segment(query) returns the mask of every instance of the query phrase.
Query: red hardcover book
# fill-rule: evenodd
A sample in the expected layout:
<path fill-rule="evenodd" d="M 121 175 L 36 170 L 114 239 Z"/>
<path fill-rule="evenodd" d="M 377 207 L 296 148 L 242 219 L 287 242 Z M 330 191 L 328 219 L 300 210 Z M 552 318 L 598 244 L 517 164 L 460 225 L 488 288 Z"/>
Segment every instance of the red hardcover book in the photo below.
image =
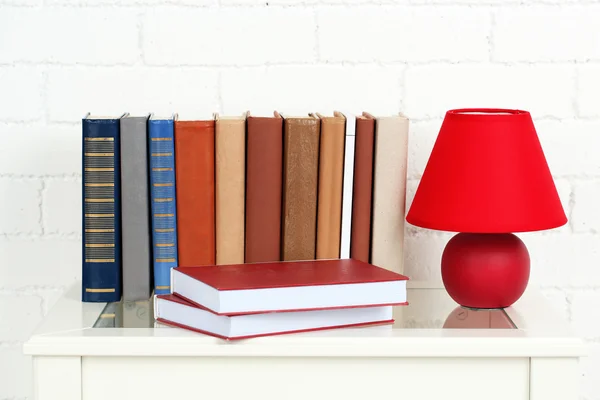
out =
<path fill-rule="evenodd" d="M 279 311 L 314 310 L 328 308 L 346 308 L 406 304 L 406 282 L 408 278 L 402 275 L 359 260 L 349 259 L 336 259 L 334 260 L 316 260 L 209 266 L 203 268 L 181 267 L 172 269 L 172 283 L 173 293 L 193 303 L 211 310 L 218 314 L 229 315 Z"/>
<path fill-rule="evenodd" d="M 335 328 L 367 326 L 394 323 L 392 306 L 339 309 L 334 309 L 273 313 L 260 313 L 248 315 L 239 315 L 233 316 L 219 315 L 206 308 L 195 305 L 177 296 L 171 295 L 160 295 L 155 297 L 154 306 L 154 313 L 156 321 L 168 325 L 178 327 L 228 340 L 243 339 L 266 336 L 331 329 Z"/>

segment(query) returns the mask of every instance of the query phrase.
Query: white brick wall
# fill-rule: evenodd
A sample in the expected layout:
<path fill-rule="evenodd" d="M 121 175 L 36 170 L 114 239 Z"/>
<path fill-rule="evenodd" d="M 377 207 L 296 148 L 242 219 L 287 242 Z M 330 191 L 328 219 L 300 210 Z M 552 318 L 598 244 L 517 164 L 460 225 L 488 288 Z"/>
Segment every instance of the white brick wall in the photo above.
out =
<path fill-rule="evenodd" d="M 334 108 L 386 114 L 401 111 L 411 118 L 408 200 L 410 204 L 446 109 L 467 106 L 519 107 L 531 110 L 569 220 L 569 225 L 554 231 L 522 234 L 532 256 L 532 285 L 538 285 L 561 314 L 571 320 L 577 332 L 595 346 L 591 357 L 582 361 L 582 399 L 600 400 L 600 318 L 600 165 L 600 3 L 596 0 L 168 0 L 0 0 L 0 163 L 0 400 L 32 397 L 29 360 L 21 355 L 21 345 L 64 289 L 80 277 L 80 118 L 87 112 L 106 114 L 134 113 L 239 114 L 249 108 L 254 114 L 270 113 L 275 109 L 285 114 L 330 113 Z M 438 261 L 449 234 L 407 227 L 407 272 L 415 279 L 439 279 Z"/>

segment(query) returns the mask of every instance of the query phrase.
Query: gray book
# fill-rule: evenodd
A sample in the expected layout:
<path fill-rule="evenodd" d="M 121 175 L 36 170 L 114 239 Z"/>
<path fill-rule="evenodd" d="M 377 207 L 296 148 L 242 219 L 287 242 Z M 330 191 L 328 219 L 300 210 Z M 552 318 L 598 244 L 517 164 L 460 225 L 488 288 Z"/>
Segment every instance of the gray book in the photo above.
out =
<path fill-rule="evenodd" d="M 121 181 L 122 257 L 122 286 L 123 300 L 128 301 L 146 300 L 150 298 L 152 289 L 152 273 L 150 205 L 148 179 L 147 117 L 135 117 L 125 114 L 120 121 L 121 136 L 120 141 Z"/>

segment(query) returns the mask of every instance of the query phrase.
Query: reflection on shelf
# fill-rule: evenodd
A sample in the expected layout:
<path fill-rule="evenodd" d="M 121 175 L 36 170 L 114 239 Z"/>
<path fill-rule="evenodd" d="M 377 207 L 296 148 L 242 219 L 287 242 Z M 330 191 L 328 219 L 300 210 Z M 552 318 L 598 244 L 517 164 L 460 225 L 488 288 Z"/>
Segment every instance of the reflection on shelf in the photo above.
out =
<path fill-rule="evenodd" d="M 518 329 L 503 309 L 478 310 L 462 307 L 453 301 L 444 290 L 434 289 L 413 289 L 408 292 L 409 305 L 405 306 L 395 307 L 393 329 Z M 157 328 L 166 326 L 155 322 L 153 311 L 153 298 L 146 301 L 108 303 L 102 313 L 94 324 L 94 328 Z"/>
<path fill-rule="evenodd" d="M 152 327 L 154 323 L 153 306 L 152 300 L 144 301 L 125 301 L 110 303 L 109 302 L 93 326 L 95 328 L 147 328 Z"/>
<path fill-rule="evenodd" d="M 504 311 L 499 309 L 485 310 L 475 310 L 459 306 L 450 314 L 443 324 L 443 328 L 452 329 L 515 329 L 516 327 Z"/>

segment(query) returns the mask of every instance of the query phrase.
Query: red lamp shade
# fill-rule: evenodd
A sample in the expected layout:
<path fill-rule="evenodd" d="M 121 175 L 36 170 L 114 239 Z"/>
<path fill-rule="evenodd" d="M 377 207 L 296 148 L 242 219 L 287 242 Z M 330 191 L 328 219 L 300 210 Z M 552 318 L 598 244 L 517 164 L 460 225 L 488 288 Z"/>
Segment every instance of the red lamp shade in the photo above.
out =
<path fill-rule="evenodd" d="M 431 229 L 458 232 L 493 233 L 521 232 L 542 230 L 563 226 L 567 220 L 529 112 L 517 110 L 489 109 L 458 109 L 447 112 L 408 214 L 407 221 L 414 225 Z"/>
<path fill-rule="evenodd" d="M 529 254 L 523 242 L 511 233 L 550 229 L 564 225 L 567 220 L 529 112 L 518 110 L 494 109 L 456 109 L 447 112 L 406 219 L 411 224 L 429 229 L 460 232 L 449 241 L 442 256 L 442 278 L 449 295 L 462 306 L 476 308 L 501 308 L 509 306 L 521 297 L 529 278 L 530 263 Z"/>

